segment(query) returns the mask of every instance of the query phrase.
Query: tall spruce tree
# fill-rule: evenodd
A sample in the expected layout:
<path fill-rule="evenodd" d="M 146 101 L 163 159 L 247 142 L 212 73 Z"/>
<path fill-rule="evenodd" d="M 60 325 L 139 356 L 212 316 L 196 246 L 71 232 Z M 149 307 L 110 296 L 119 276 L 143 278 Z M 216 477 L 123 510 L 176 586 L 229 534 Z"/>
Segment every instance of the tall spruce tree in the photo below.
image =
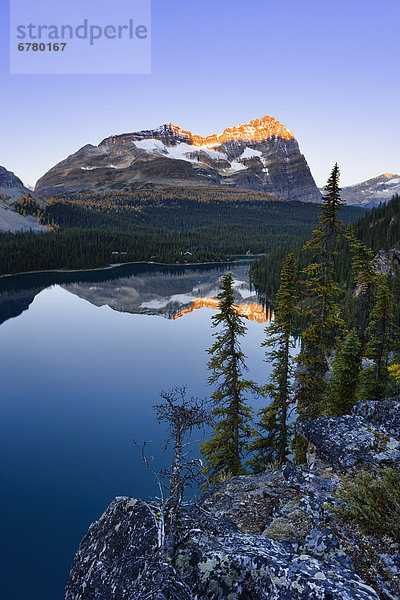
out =
<path fill-rule="evenodd" d="M 337 239 L 342 230 L 342 224 L 336 215 L 341 206 L 339 180 L 339 166 L 335 164 L 327 183 L 319 216 L 319 226 L 313 233 L 312 239 L 304 245 L 304 250 L 312 252 L 313 260 L 302 272 L 305 277 L 302 282 L 304 289 L 303 312 L 306 322 L 306 327 L 302 335 L 302 345 L 298 360 L 298 371 L 296 377 L 296 393 L 298 420 L 305 421 L 318 417 L 323 409 L 323 401 L 326 384 L 326 374 L 328 367 L 328 352 L 333 346 L 338 331 L 343 324 L 339 316 L 339 309 L 336 303 L 336 297 L 340 289 L 334 279 L 334 251 Z M 299 463 L 305 460 L 305 442 L 296 434 L 294 442 L 295 457 Z"/>
<path fill-rule="evenodd" d="M 290 354 L 290 349 L 294 346 L 291 336 L 296 303 L 295 288 L 296 265 L 294 256 L 291 252 L 287 257 L 282 270 L 280 287 L 276 297 L 276 303 L 275 318 L 265 330 L 266 338 L 262 346 L 270 350 L 266 352 L 267 362 L 273 363 L 273 370 L 270 377 L 270 381 L 265 390 L 272 400 L 270 404 L 258 412 L 257 435 L 250 447 L 255 453 L 249 463 L 256 472 L 264 471 L 266 466 L 275 461 L 281 466 L 286 462 L 288 453 L 288 426 L 287 421 L 288 407 L 291 401 L 291 387 L 290 380 L 293 370 L 293 360 Z"/>
<path fill-rule="evenodd" d="M 201 452 L 205 461 L 205 467 L 204 471 L 211 483 L 216 482 L 222 474 L 233 476 L 244 473 L 242 459 L 248 448 L 248 441 L 251 434 L 250 422 L 252 413 L 252 409 L 247 406 L 244 394 L 248 390 L 254 387 L 254 383 L 243 378 L 243 371 L 246 370 L 245 357 L 240 347 L 239 338 L 245 335 L 247 329 L 243 323 L 243 318 L 238 314 L 234 304 L 233 281 L 232 274 L 229 273 L 222 278 L 219 294 L 216 296 L 219 301 L 219 312 L 212 317 L 213 327 L 221 327 L 221 330 L 214 333 L 216 340 L 208 352 L 211 357 L 208 366 L 211 371 L 209 382 L 217 385 L 212 397 L 214 405 L 213 413 L 215 424 L 211 439 L 201 444 Z"/>
<path fill-rule="evenodd" d="M 390 289 L 385 275 L 381 274 L 377 276 L 377 282 L 375 304 L 370 316 L 369 324 L 365 332 L 366 343 L 365 352 L 365 356 L 373 361 L 373 365 L 363 370 L 361 374 L 360 399 L 376 400 L 380 400 L 384 398 L 386 388 L 388 384 L 389 374 L 388 369 L 390 352 L 392 351 L 394 343 L 393 338 L 394 327 L 393 294 Z"/>
<path fill-rule="evenodd" d="M 360 344 L 356 330 L 352 329 L 338 345 L 333 363 L 331 376 L 327 385 L 326 396 L 327 413 L 333 416 L 341 416 L 346 414 L 350 414 L 353 407 L 357 400 L 357 396 L 359 379 L 359 375 L 361 364 Z"/>
<path fill-rule="evenodd" d="M 365 344 L 365 332 L 368 325 L 369 316 L 372 309 L 377 276 L 372 264 L 372 260 L 374 255 L 370 248 L 355 236 L 353 229 L 349 226 L 346 236 L 350 244 L 350 248 L 352 255 L 352 269 L 355 283 L 357 287 L 356 290 L 358 309 L 358 323 L 359 337 L 361 346 L 360 350 L 363 352 Z"/>

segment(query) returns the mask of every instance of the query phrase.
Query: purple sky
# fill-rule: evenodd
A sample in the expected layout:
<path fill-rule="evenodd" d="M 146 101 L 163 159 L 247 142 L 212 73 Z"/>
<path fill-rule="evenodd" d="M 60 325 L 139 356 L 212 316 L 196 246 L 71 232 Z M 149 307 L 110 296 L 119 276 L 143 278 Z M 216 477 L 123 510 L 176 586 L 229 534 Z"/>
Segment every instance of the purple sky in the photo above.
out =
<path fill-rule="evenodd" d="M 169 121 L 204 136 L 221 131 L 227 127 L 269 114 L 283 122 L 295 135 L 318 185 L 324 184 L 335 161 L 339 163 L 342 173 L 341 185 L 349 185 L 388 172 L 400 173 L 400 48 L 398 35 L 400 28 L 400 2 L 396 0 L 338 0 L 333 3 L 322 0 L 287 0 L 283 3 L 260 0 L 202 0 L 198 2 L 152 0 L 152 75 L 101 76 L 9 75 L 8 0 L 0 0 L 0 92 L 1 124 L 0 164 L 13 171 L 25 182 L 32 184 L 52 166 L 87 143 L 97 144 L 108 135 L 155 127 Z"/>

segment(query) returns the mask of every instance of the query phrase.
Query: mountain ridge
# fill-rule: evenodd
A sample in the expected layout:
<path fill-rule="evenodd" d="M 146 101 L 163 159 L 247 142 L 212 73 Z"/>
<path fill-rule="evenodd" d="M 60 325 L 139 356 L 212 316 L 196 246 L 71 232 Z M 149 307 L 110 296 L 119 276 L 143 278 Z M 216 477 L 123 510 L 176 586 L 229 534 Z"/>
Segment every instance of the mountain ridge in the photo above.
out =
<path fill-rule="evenodd" d="M 349 205 L 371 208 L 378 205 L 382 202 L 388 202 L 396 193 L 400 194 L 400 175 L 392 173 L 384 173 L 359 183 L 343 187 L 341 197 L 344 202 Z"/>
<path fill-rule="evenodd" d="M 164 124 L 157 128 L 110 136 L 102 140 L 98 146 L 86 145 L 56 165 L 37 181 L 35 190 L 47 196 L 65 194 L 86 190 L 96 191 L 129 190 L 139 183 L 148 183 L 183 186 L 216 186 L 263 191 L 284 199 L 314 202 L 319 202 L 321 197 L 305 158 L 301 153 L 295 136 L 281 123 L 273 117 L 266 116 L 225 130 L 220 134 L 214 134 L 204 138 L 171 123 Z"/>

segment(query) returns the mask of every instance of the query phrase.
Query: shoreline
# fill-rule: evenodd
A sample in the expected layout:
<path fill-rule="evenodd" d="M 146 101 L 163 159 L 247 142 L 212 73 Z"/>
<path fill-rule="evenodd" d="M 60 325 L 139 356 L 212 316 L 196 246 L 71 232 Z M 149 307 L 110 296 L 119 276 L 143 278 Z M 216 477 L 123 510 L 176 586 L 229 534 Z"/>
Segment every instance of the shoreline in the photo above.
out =
<path fill-rule="evenodd" d="M 160 263 L 152 261 L 135 261 L 123 263 L 117 263 L 102 267 L 98 267 L 77 269 L 51 269 L 36 271 L 30 271 L 14 273 L 9 273 L 0 275 L 0 280 L 6 278 L 15 277 L 25 275 L 34 275 L 44 273 L 58 273 L 63 274 L 83 272 L 97 271 L 110 270 L 125 266 L 142 264 L 146 265 L 150 265 L 174 267 L 183 267 L 207 265 L 227 264 L 237 262 L 239 262 L 241 259 L 236 258 L 229 261 L 197 262 L 199 263 Z M 257 255 L 251 255 L 242 259 L 243 261 L 247 259 L 251 260 L 263 255 L 259 254 Z"/>

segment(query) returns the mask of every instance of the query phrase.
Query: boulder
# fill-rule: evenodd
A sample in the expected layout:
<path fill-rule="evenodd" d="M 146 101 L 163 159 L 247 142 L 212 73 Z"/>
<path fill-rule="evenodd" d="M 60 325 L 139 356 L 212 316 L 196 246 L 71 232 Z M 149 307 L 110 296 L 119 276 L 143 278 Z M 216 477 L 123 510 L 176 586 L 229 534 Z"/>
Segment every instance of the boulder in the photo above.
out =
<path fill-rule="evenodd" d="M 223 518 L 216 519 L 195 507 L 189 515 L 183 516 L 181 526 L 182 540 L 177 549 L 174 566 L 176 570 L 173 595 L 174 600 L 189 598 L 181 594 L 181 583 L 189 587 L 193 598 L 215 600 L 305 600 L 310 598 L 352 600 L 378 600 L 378 595 L 357 576 L 350 561 L 331 559 L 339 553 L 333 533 L 312 531 L 302 554 L 295 553 L 282 544 L 267 537 L 242 533 L 233 523 Z M 156 528 L 146 503 L 137 499 L 123 497 L 115 499 L 99 520 L 91 526 L 78 551 L 73 564 L 65 595 L 65 600 L 141 600 L 162 597 L 151 589 L 151 582 L 146 575 L 146 567 L 154 555 L 156 543 Z"/>
<path fill-rule="evenodd" d="M 303 422 L 297 425 L 298 432 L 309 442 L 315 446 L 317 456 L 323 460 L 329 462 L 335 469 L 344 469 L 358 465 L 370 466 L 374 467 L 389 466 L 400 471 L 400 403 L 396 400 L 387 400 L 382 402 L 364 401 L 360 402 L 354 407 L 352 415 L 337 417 L 324 416 L 312 421 Z"/>

